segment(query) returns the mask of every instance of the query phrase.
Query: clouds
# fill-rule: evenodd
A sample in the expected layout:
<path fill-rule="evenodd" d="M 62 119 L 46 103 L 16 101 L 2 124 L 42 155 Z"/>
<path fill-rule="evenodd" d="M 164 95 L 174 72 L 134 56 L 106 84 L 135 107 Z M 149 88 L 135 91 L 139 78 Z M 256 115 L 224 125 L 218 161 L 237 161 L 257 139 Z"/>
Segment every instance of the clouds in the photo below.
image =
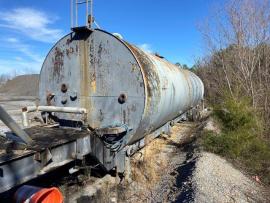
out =
<path fill-rule="evenodd" d="M 144 44 L 139 44 L 138 47 L 144 51 L 148 53 L 153 53 L 154 51 L 152 49 L 151 45 L 146 43 L 142 43 Z"/>
<path fill-rule="evenodd" d="M 36 62 L 42 62 L 44 58 L 44 57 L 41 56 L 32 50 L 34 49 L 29 45 L 22 42 L 17 38 L 13 37 L 10 37 L 6 39 L 6 41 L 8 44 L 9 48 L 17 51 L 18 52 L 19 52 L 25 56 L 26 56 L 32 60 Z M 6 42 L 2 42 L 3 45 Z M 0 41 L 1 43 L 1 39 Z M 21 58 L 20 56 L 19 58 Z M 18 56 L 17 57 L 18 59 Z"/>
<path fill-rule="evenodd" d="M 43 11 L 30 8 L 14 8 L 16 9 L 4 10 L 0 10 L 0 30 L 1 34 L 0 39 L 0 74 L 15 74 L 38 73 L 42 65 L 45 55 L 52 45 L 63 36 L 63 31 L 58 28 L 54 28 L 54 24 L 59 19 L 55 16 L 49 15 Z"/>
<path fill-rule="evenodd" d="M 2 52 L 6 54 L 0 54 L 0 74 L 4 73 L 8 74 L 16 72 L 18 74 L 22 74 L 34 72 L 35 73 L 39 72 L 40 69 L 44 59 L 44 56 L 43 56 L 35 51 L 33 46 L 23 43 L 19 38 L 15 37 L 9 37 L 5 38 L 4 37 L 0 38 L 0 53 Z"/>
<path fill-rule="evenodd" d="M 7 11 L 0 11 L 0 28 L 4 28 L 15 31 L 19 32 L 32 39 L 41 42 L 52 43 L 59 39 L 63 34 L 62 30 L 51 27 L 51 26 L 57 19 L 56 17 L 50 16 L 44 12 L 30 8 L 17 8 Z"/>
<path fill-rule="evenodd" d="M 42 63 L 37 62 L 25 59 L 21 60 L 20 58 L 8 59 L 1 59 L 0 57 L 0 75 L 2 74 L 6 74 L 14 76 L 17 75 L 27 74 L 34 73 L 39 73 L 39 70 L 42 64 Z"/>
<path fill-rule="evenodd" d="M 5 40 L 8 42 L 15 43 L 19 41 L 17 39 L 13 37 L 10 37 Z"/>

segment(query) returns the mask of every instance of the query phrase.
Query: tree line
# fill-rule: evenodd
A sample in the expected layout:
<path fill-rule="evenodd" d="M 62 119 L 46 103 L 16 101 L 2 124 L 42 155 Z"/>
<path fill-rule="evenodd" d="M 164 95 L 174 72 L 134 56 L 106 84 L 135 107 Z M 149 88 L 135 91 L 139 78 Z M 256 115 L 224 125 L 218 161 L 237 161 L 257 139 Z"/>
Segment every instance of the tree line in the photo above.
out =
<path fill-rule="evenodd" d="M 259 176 L 263 182 L 270 185 L 270 0 L 230 0 L 199 27 L 205 43 L 206 56 L 197 62 L 194 70 L 203 81 L 205 88 L 205 99 L 207 104 L 213 108 L 213 116 L 221 126 L 221 133 L 219 134 L 212 132 L 203 132 L 202 141 L 206 150 L 216 153 L 226 157 L 236 163 L 237 167 L 241 167 L 254 176 Z"/>
<path fill-rule="evenodd" d="M 263 120 L 267 129 L 270 130 L 270 40 L 270 5 L 268 0 L 235 0 L 229 2 L 224 9 L 216 14 L 213 22 L 207 22 L 207 25 L 201 29 L 204 39 L 207 44 L 207 49 L 210 55 L 199 61 L 196 66 L 196 73 L 203 79 L 205 86 L 207 100 L 211 103 L 217 103 L 222 102 L 224 95 L 229 96 L 236 101 L 244 97 L 250 99 L 251 106 L 259 113 Z"/>

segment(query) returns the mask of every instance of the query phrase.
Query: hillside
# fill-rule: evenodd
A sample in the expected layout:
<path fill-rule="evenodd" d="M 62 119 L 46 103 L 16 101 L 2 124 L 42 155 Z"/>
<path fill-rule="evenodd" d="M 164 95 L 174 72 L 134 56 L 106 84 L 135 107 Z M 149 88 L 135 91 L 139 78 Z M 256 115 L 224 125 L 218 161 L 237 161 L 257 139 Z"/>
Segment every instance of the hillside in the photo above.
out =
<path fill-rule="evenodd" d="M 30 75 L 24 75 L 18 76 L 10 80 L 8 80 L 5 84 L 1 85 L 0 86 L 0 93 L 9 95 L 20 96 L 37 96 L 38 94 L 38 85 L 39 75 L 37 74 L 34 74 Z"/>

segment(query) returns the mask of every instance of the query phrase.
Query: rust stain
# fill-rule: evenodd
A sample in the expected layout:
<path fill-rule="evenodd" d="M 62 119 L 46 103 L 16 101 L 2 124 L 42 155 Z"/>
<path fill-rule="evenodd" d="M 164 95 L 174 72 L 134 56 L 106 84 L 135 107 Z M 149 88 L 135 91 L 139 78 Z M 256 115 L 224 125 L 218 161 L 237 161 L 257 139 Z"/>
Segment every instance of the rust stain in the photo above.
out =
<path fill-rule="evenodd" d="M 132 104 L 131 111 L 135 112 L 136 110 L 136 105 L 134 104 Z"/>
<path fill-rule="evenodd" d="M 90 84 L 91 88 L 92 93 L 93 92 L 96 92 L 96 80 L 92 80 Z"/>
<path fill-rule="evenodd" d="M 91 118 L 90 119 L 90 114 L 89 112 L 91 108 L 89 97 L 90 92 L 89 89 L 90 80 L 89 71 L 89 51 L 88 40 L 81 40 L 76 44 L 76 48 L 79 52 L 79 54 L 80 60 L 79 58 L 80 64 L 80 77 L 81 75 L 80 82 L 80 98 L 81 96 L 80 102 L 81 106 L 87 109 L 87 120 L 88 122 Z"/>
<path fill-rule="evenodd" d="M 100 43 L 99 46 L 98 50 L 98 54 L 99 58 L 101 58 L 101 54 L 103 49 L 102 43 Z"/>
<path fill-rule="evenodd" d="M 90 59 L 90 64 L 91 68 L 89 69 L 90 73 L 90 84 L 91 92 L 95 93 L 96 91 L 96 77 L 95 62 L 94 53 L 93 55 L 94 51 L 94 43 L 93 38 L 90 42 L 90 55 L 89 53 Z"/>
<path fill-rule="evenodd" d="M 131 64 L 132 68 L 131 66 L 131 72 L 135 72 L 136 68 L 137 70 L 137 65 L 133 63 Z"/>
<path fill-rule="evenodd" d="M 130 108 L 127 108 L 127 124 L 129 125 L 131 123 L 130 120 L 131 119 L 130 112 Z"/>
<path fill-rule="evenodd" d="M 71 43 L 71 39 L 67 39 L 66 44 L 67 45 L 69 45 Z"/>
<path fill-rule="evenodd" d="M 165 76 L 163 80 L 164 80 L 164 83 L 162 89 L 164 90 L 168 89 L 168 83 L 169 85 L 168 80 Z"/>
<path fill-rule="evenodd" d="M 64 55 L 60 48 L 56 47 L 54 51 L 54 56 L 52 60 L 53 62 L 53 74 L 54 76 L 58 76 L 59 78 L 61 70 L 63 67 L 63 61 Z"/>
<path fill-rule="evenodd" d="M 126 110 L 123 110 L 123 122 L 125 125 L 127 120 L 125 119 L 127 119 Z"/>
<path fill-rule="evenodd" d="M 160 95 L 160 80 L 158 76 L 158 74 L 155 67 L 151 61 L 145 56 L 144 52 L 143 52 L 137 48 L 131 45 L 126 42 L 126 43 L 135 55 L 139 61 L 143 72 L 144 72 L 146 81 L 147 83 L 147 92 L 149 97 L 152 97 L 153 95 L 157 96 Z"/>
<path fill-rule="evenodd" d="M 151 54 L 148 54 L 155 58 L 156 61 L 158 61 L 162 64 L 164 64 L 163 67 L 164 68 L 166 68 L 174 72 L 179 72 L 179 69 L 181 69 L 177 66 L 171 63 L 164 58 L 161 58 L 155 55 Z"/>
<path fill-rule="evenodd" d="M 147 95 L 146 93 L 146 100 L 147 100 L 145 108 L 146 116 L 147 117 L 151 114 L 154 109 L 158 108 L 159 100 L 160 102 L 161 92 L 161 82 L 155 66 L 153 63 L 145 53 L 136 47 L 126 42 L 125 42 L 127 46 L 131 49 L 134 54 L 139 62 L 142 71 L 145 77 L 144 77 Z"/>
<path fill-rule="evenodd" d="M 52 101 L 54 97 L 54 94 L 53 94 L 48 91 L 47 92 L 46 99 L 48 107 L 49 106 L 53 105 L 52 104 Z"/>
<path fill-rule="evenodd" d="M 188 90 L 188 96 L 187 100 L 188 98 L 188 103 L 191 104 L 192 94 L 192 85 L 190 79 L 190 72 L 186 70 L 182 69 L 181 70 L 182 74 L 183 72 L 183 77 L 184 75 L 186 82 L 187 80 Z"/>
<path fill-rule="evenodd" d="M 101 123 L 104 119 L 104 116 L 102 110 L 100 108 L 99 112 L 100 116 L 99 115 L 99 120 Z"/>
<path fill-rule="evenodd" d="M 71 55 L 74 51 L 73 47 L 68 48 L 66 50 L 66 54 L 69 59 L 71 58 Z"/>

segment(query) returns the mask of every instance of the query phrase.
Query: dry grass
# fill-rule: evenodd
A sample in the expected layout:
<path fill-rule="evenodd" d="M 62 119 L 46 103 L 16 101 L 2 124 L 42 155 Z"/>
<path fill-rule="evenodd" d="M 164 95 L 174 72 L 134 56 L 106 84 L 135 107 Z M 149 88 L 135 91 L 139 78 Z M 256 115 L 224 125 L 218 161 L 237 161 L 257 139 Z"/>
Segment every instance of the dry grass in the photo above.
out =
<path fill-rule="evenodd" d="M 167 140 L 156 139 L 150 145 L 146 147 L 135 157 L 134 158 L 132 164 L 132 178 L 134 181 L 143 182 L 150 187 L 154 186 L 153 185 L 159 181 L 162 174 L 162 170 L 159 170 L 163 168 L 167 165 L 167 159 L 164 159 L 167 157 L 162 156 L 162 149 L 164 149 L 166 145 Z"/>
<path fill-rule="evenodd" d="M 129 184 L 127 183 L 122 185 L 118 190 L 118 202 L 133 202 L 133 198 L 140 202 L 146 202 L 153 201 L 155 196 L 153 192 L 155 187 L 161 179 L 165 169 L 168 163 L 168 157 L 162 152 L 167 144 L 167 139 L 155 139 L 132 157 L 131 162 L 132 174 L 131 178 L 133 182 Z M 129 190 L 126 189 L 129 188 Z"/>
<path fill-rule="evenodd" d="M 174 126 L 171 130 L 171 135 L 163 134 L 158 139 L 152 140 L 150 144 L 145 147 L 139 152 L 135 154 L 132 160 L 132 179 L 135 181 L 144 181 L 148 184 L 152 185 L 156 184 L 164 173 L 164 169 L 168 166 L 168 162 L 170 159 L 170 153 L 167 152 L 168 148 L 177 146 L 183 144 L 188 138 L 192 137 L 193 132 L 190 128 L 195 125 L 191 124 L 179 124 L 178 126 Z"/>
<path fill-rule="evenodd" d="M 190 126 L 181 124 L 181 125 L 173 127 L 170 135 L 164 134 L 158 138 L 152 141 L 140 151 L 133 156 L 131 162 L 133 187 L 137 192 L 131 191 L 131 194 L 137 196 L 136 200 L 140 199 L 140 202 L 154 201 L 156 195 L 154 191 L 162 180 L 165 174 L 168 170 L 171 155 L 177 147 L 182 141 L 186 136 L 190 136 Z"/>
<path fill-rule="evenodd" d="M 194 123 L 190 124 L 188 123 L 182 124 L 178 124 L 172 128 L 170 135 L 164 134 L 148 143 L 143 149 L 133 155 L 131 159 L 131 175 L 132 183 L 123 183 L 117 188 L 118 192 L 118 202 L 155 202 L 156 199 L 160 194 L 157 193 L 160 192 L 159 187 L 164 178 L 166 173 L 170 170 L 171 158 L 179 147 L 186 141 L 187 137 L 190 137 L 193 131 Z"/>

